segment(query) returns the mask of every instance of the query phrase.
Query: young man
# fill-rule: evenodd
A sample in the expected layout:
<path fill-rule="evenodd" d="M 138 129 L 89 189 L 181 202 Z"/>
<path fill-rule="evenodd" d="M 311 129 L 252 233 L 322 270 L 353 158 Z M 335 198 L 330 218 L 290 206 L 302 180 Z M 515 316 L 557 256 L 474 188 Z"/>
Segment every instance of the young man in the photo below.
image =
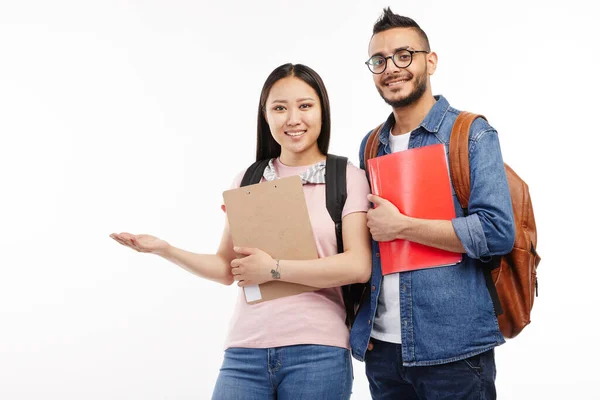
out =
<path fill-rule="evenodd" d="M 454 195 L 454 204 L 457 217 L 451 221 L 425 220 L 405 216 L 388 200 L 370 195 L 369 200 L 378 207 L 368 212 L 368 223 L 373 239 L 373 268 L 370 292 L 360 309 L 351 334 L 351 344 L 355 358 L 366 361 L 366 371 L 373 399 L 496 399 L 494 348 L 504 342 L 485 281 L 484 270 L 493 256 L 509 253 L 514 241 L 514 226 L 511 201 L 497 133 L 484 119 L 477 119 L 472 125 L 469 137 L 469 154 L 471 171 L 471 194 L 466 215 Z M 441 143 L 448 147 L 451 130 L 458 113 L 443 96 L 433 96 L 429 78 L 436 70 L 437 56 L 430 48 L 427 36 L 414 20 L 394 14 L 388 7 L 374 26 L 367 64 L 381 97 L 394 109 L 381 129 L 378 140 L 378 156 L 414 148 Z M 382 276 L 378 242 L 403 239 L 463 254 L 462 261 L 455 265 Z M 360 153 L 361 168 L 365 168 L 364 151 L 368 135 L 361 142 Z"/>

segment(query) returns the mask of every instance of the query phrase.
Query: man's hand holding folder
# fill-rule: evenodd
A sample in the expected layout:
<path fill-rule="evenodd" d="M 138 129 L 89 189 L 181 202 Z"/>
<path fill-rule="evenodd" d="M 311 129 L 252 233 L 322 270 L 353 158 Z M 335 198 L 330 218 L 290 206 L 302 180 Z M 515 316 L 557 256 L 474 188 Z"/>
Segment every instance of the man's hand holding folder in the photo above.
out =
<path fill-rule="evenodd" d="M 410 217 L 401 213 L 396 206 L 389 201 L 378 196 L 370 194 L 367 197 L 370 202 L 374 204 L 375 208 L 369 210 L 367 226 L 369 227 L 373 240 L 380 242 L 386 242 L 401 238 L 398 236 L 408 225 Z"/>

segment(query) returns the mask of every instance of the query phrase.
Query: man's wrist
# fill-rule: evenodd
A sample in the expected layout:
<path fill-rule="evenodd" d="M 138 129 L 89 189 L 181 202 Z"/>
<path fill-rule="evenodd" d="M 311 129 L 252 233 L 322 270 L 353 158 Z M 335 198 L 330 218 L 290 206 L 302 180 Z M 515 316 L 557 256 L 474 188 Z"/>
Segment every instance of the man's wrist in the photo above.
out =
<path fill-rule="evenodd" d="M 418 222 L 418 219 L 406 216 L 402 216 L 404 217 L 398 219 L 396 226 L 395 233 L 396 239 L 410 240 L 410 236 L 415 227 Z"/>

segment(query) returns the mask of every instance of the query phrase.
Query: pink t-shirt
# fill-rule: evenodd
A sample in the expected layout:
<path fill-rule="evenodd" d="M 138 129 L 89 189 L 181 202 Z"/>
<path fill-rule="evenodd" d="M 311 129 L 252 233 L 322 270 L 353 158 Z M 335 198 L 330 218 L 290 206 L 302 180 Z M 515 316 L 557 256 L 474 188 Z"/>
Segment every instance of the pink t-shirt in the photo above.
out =
<path fill-rule="evenodd" d="M 285 297 L 251 305 L 246 303 L 243 288 L 239 290 L 237 302 L 230 324 L 228 336 L 225 343 L 225 348 L 237 347 L 252 348 L 267 348 L 303 344 L 315 344 L 349 348 L 349 333 L 345 323 L 346 316 L 340 288 L 336 287 Z M 337 245 L 334 224 L 326 208 L 325 184 L 305 184 L 303 187 L 319 257 L 325 257 L 337 254 Z M 357 212 L 366 212 L 370 206 L 366 197 L 369 192 L 369 187 L 364 171 L 348 163 L 347 170 L 347 197 L 342 216 Z M 292 167 L 283 165 L 278 159 L 273 163 L 280 178 L 300 174 L 311 166 Z M 244 173 L 241 172 L 231 187 L 239 187 Z"/>

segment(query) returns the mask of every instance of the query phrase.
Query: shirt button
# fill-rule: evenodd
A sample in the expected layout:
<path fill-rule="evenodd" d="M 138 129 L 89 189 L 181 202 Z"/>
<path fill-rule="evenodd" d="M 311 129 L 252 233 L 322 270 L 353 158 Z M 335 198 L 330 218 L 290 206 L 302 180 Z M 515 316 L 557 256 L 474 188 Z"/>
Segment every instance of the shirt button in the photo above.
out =
<path fill-rule="evenodd" d="M 369 318 L 368 323 L 369 326 L 371 324 L 371 320 Z"/>
<path fill-rule="evenodd" d="M 374 292 L 376 290 L 376 286 L 374 285 L 372 285 L 372 291 Z"/>
<path fill-rule="evenodd" d="M 403 284 L 401 287 L 401 289 L 403 293 L 406 292 L 406 286 Z"/>
<path fill-rule="evenodd" d="M 380 257 L 380 253 L 376 253 L 376 257 L 379 258 Z"/>

